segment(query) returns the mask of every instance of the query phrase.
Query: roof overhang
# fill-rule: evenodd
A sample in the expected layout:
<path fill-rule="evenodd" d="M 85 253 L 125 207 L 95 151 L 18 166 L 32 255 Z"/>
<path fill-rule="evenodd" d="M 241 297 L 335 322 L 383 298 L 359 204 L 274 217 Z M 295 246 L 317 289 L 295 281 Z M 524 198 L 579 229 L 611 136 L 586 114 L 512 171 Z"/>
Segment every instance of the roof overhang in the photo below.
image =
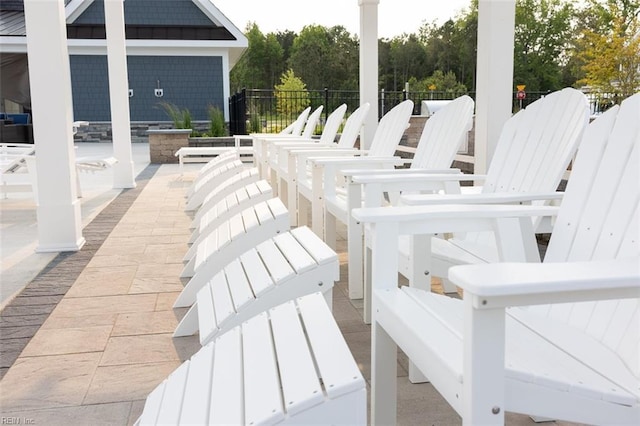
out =
<path fill-rule="evenodd" d="M 215 25 L 226 27 L 236 40 L 126 40 L 127 55 L 188 56 L 205 56 L 210 55 L 221 56 L 228 52 L 229 65 L 232 69 L 248 46 L 248 38 L 209 0 L 191 0 Z M 92 40 L 78 39 L 76 40 L 68 40 L 69 54 L 106 54 L 106 40 Z M 0 52 L 7 53 L 27 53 L 27 41 L 25 36 L 6 36 L 0 38 Z M 73 23 L 95 0 L 70 0 L 65 7 L 67 25 Z"/>

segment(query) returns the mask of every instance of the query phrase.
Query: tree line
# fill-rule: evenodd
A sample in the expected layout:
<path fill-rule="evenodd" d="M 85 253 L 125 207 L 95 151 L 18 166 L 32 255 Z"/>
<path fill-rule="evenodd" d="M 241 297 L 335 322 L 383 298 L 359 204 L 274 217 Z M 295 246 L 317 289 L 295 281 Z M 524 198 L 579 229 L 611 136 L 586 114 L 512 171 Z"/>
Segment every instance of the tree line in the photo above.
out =
<path fill-rule="evenodd" d="M 528 91 L 554 91 L 566 86 L 587 87 L 596 92 L 615 93 L 625 97 L 640 90 L 640 0 L 517 0 L 514 59 L 514 86 L 524 84 Z M 358 90 L 359 62 L 359 41 L 357 35 L 351 34 L 342 26 L 326 27 L 318 25 L 305 26 L 299 33 L 288 31 L 263 34 L 256 23 L 250 23 L 245 30 L 249 43 L 248 49 L 233 69 L 230 76 L 232 92 L 244 88 L 271 89 L 282 82 L 283 76 L 293 74 L 303 82 L 307 89 Z M 435 90 L 456 93 L 475 91 L 478 1 L 470 0 L 468 7 L 442 25 L 425 21 L 416 33 L 379 39 L 379 88 L 391 91 L 402 91 L 408 82 L 411 90 L 420 91 Z"/>

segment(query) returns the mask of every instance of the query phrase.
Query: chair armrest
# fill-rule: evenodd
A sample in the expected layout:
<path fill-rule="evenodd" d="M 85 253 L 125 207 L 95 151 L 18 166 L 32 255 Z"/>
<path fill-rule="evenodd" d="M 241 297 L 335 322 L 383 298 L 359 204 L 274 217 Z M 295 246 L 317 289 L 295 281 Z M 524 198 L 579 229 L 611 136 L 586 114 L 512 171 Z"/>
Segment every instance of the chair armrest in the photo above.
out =
<path fill-rule="evenodd" d="M 400 169 L 348 169 L 342 170 L 342 174 L 346 176 L 379 175 L 389 176 L 408 175 L 415 175 L 416 172 L 420 173 L 437 174 L 460 174 L 462 170 L 455 168 L 422 170 L 420 169 L 402 168 Z M 402 162 L 406 162 L 405 158 Z"/>
<path fill-rule="evenodd" d="M 460 182 L 461 181 L 467 181 L 486 180 L 486 175 L 458 174 L 454 172 L 448 173 L 437 173 L 427 170 L 418 170 L 406 169 L 410 171 L 404 173 L 383 175 L 378 176 L 369 174 L 355 175 L 351 178 L 353 182 L 359 184 L 367 184 L 369 183 L 376 184 L 410 182 L 417 180 L 425 182 L 452 181 Z"/>
<path fill-rule="evenodd" d="M 319 145 L 319 139 L 303 138 L 298 139 L 290 140 L 273 140 L 272 143 L 275 146 L 279 147 L 292 146 L 292 147 L 299 146 L 315 145 Z"/>
<path fill-rule="evenodd" d="M 366 223 L 402 223 L 411 222 L 416 224 L 442 218 L 463 219 L 508 218 L 542 216 L 556 216 L 560 207 L 550 206 L 493 205 L 478 205 L 474 204 L 466 205 L 446 204 L 431 206 L 402 206 L 384 207 L 356 208 L 352 210 L 352 215 L 359 221 Z M 419 231 L 403 233 L 421 233 Z"/>
<path fill-rule="evenodd" d="M 324 148 L 321 146 L 316 146 L 314 147 L 294 149 L 290 151 L 290 154 L 298 156 L 310 157 L 317 156 L 331 156 L 335 157 L 348 155 L 353 156 L 355 155 L 360 156 L 365 152 L 355 148 L 342 148 L 334 147 L 336 148 L 328 147 Z"/>
<path fill-rule="evenodd" d="M 354 208 L 351 215 L 358 222 L 370 224 L 375 251 L 375 240 L 384 241 L 382 248 L 388 252 L 380 255 L 382 260 L 391 255 L 386 245 L 395 246 L 394 239 L 399 235 L 413 235 L 436 234 L 454 232 L 476 232 L 488 231 L 494 234 L 500 257 L 503 261 L 526 262 L 539 262 L 540 259 L 531 217 L 555 216 L 559 212 L 559 207 L 508 205 L 471 205 L 460 205 L 410 206 Z M 391 269 L 396 270 L 398 261 L 391 260 Z"/>
<path fill-rule="evenodd" d="M 522 203 L 534 201 L 551 200 L 560 200 L 564 197 L 564 192 L 554 192 L 550 193 L 490 193 L 468 194 L 416 194 L 402 195 L 400 198 L 403 205 L 425 205 L 448 204 L 493 204 Z"/>
<path fill-rule="evenodd" d="M 346 158 L 342 157 L 310 157 L 308 160 L 315 166 L 322 166 L 331 165 L 341 167 L 352 165 L 356 166 L 362 164 L 398 165 L 402 163 L 402 158 L 398 157 L 373 157 L 368 156 L 364 157 L 352 157 Z"/>
<path fill-rule="evenodd" d="M 449 278 L 474 299 L 474 307 L 478 309 L 537 304 L 640 297 L 640 259 L 636 257 L 613 260 L 553 263 L 534 264 L 528 263 L 501 263 L 481 265 L 466 265 L 453 267 L 449 271 Z"/>

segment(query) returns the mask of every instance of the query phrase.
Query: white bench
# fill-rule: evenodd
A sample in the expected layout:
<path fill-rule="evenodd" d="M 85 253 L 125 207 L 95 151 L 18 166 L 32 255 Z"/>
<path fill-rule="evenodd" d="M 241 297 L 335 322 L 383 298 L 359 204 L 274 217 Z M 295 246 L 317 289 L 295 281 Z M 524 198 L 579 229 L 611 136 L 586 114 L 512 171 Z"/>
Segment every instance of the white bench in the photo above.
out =
<path fill-rule="evenodd" d="M 147 397 L 143 412 L 135 425 L 176 424 L 227 424 L 231 425 L 296 424 L 366 425 L 366 384 L 321 294 L 314 294 L 281 305 L 249 320 L 205 346 L 176 370 Z"/>
<path fill-rule="evenodd" d="M 175 330 L 174 337 L 191 335 L 199 330 L 200 344 L 205 345 L 218 336 L 256 315 L 289 300 L 316 292 L 323 292 L 328 306 L 332 305 L 332 289 L 335 281 L 339 280 L 339 263 L 337 254 L 307 227 L 301 227 L 278 235 L 258 245 L 235 259 L 214 276 L 197 294 L 197 301 L 189 310 Z"/>
<path fill-rule="evenodd" d="M 181 273 L 181 277 L 192 277 L 176 301 L 173 307 L 189 307 L 195 302 L 197 292 L 225 265 L 244 252 L 262 242 L 282 232 L 289 230 L 289 212 L 279 198 L 273 198 L 267 201 L 259 203 L 237 214 L 219 226 L 210 235 L 197 245 L 196 254 L 187 264 Z"/>
<path fill-rule="evenodd" d="M 230 153 L 234 153 L 238 159 L 242 155 L 253 155 L 253 148 L 250 146 L 239 146 L 239 139 L 236 138 L 236 146 L 232 147 L 228 146 L 214 147 L 181 147 L 174 155 L 179 158 L 180 173 L 183 174 L 183 165 L 186 163 L 206 163 L 215 158 L 223 154 Z"/>

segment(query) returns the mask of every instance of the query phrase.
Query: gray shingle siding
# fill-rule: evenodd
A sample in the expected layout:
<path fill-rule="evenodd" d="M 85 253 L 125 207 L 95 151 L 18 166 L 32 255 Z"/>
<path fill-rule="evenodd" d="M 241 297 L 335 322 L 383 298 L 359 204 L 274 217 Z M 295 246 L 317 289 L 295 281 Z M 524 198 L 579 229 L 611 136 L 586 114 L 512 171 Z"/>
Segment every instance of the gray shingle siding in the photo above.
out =
<path fill-rule="evenodd" d="M 184 26 L 203 25 L 214 25 L 191 0 L 127 0 L 124 2 L 125 22 L 132 25 L 180 25 Z M 100 24 L 104 23 L 104 7 L 103 0 L 95 0 L 74 23 L 79 24 Z"/>
<path fill-rule="evenodd" d="M 101 121 L 111 121 L 108 83 L 107 56 L 101 56 L 70 55 L 70 62 L 74 116 L 74 120 Z"/>
<path fill-rule="evenodd" d="M 157 106 L 161 102 L 170 102 L 182 108 L 188 108 L 194 120 L 207 120 L 207 109 L 209 105 L 224 108 L 222 65 L 222 57 L 178 57 L 128 56 L 129 88 L 134 91 L 134 96 L 130 98 L 130 112 L 132 121 L 169 121 L 168 116 Z M 72 55 L 71 59 L 72 83 L 74 106 L 74 118 L 78 120 L 99 121 L 110 121 L 107 66 L 106 56 L 80 56 Z M 161 98 L 155 97 L 154 93 L 158 79 L 165 95 Z"/>

